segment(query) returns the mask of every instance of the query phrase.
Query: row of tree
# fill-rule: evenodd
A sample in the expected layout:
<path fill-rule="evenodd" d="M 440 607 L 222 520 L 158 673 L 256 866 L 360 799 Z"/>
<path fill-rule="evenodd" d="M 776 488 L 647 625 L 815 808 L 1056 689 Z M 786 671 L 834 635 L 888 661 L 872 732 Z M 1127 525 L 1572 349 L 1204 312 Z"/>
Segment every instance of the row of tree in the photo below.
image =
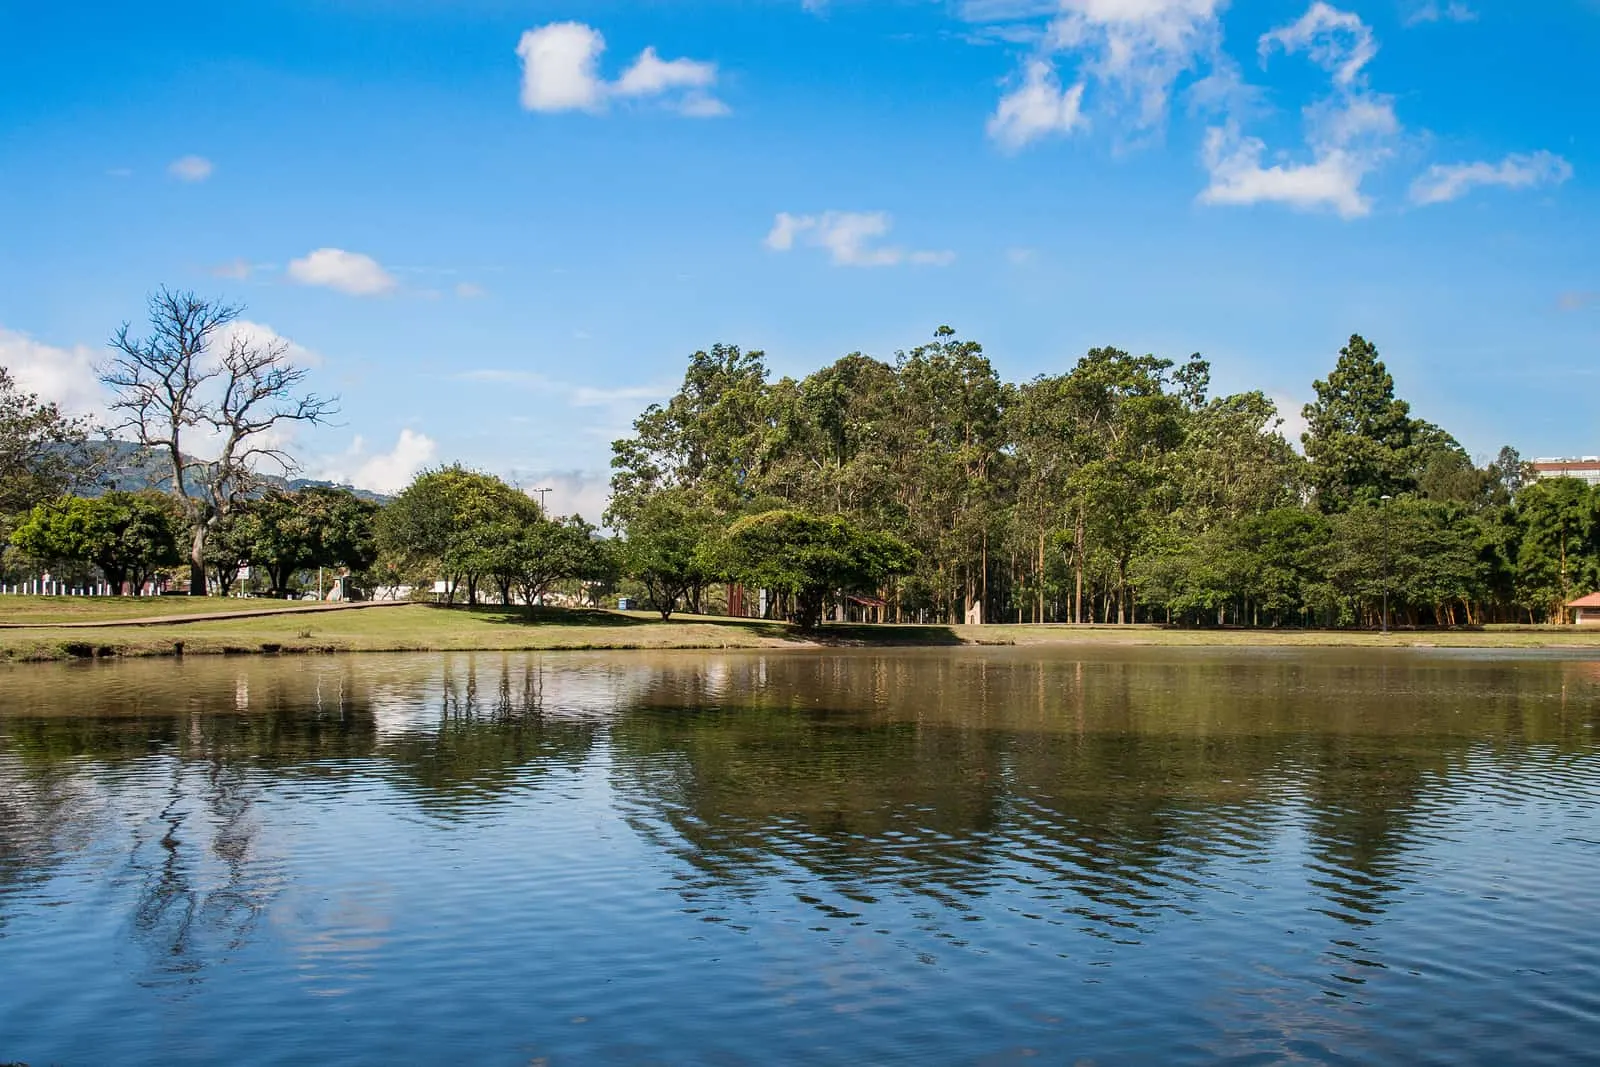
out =
<path fill-rule="evenodd" d="M 138 593 L 159 574 L 182 567 L 190 539 L 188 517 L 170 493 L 112 491 L 91 497 L 64 495 L 38 504 L 13 520 L 9 543 L 23 556 L 17 563 L 87 578 L 92 570 L 118 595 Z M 373 523 L 379 507 L 344 490 L 316 487 L 293 493 L 269 492 L 239 504 L 208 536 L 205 559 L 212 589 L 228 596 L 247 567 L 260 577 L 255 586 L 276 597 L 291 594 L 301 573 L 323 567 L 358 573 L 368 570 L 377 559 Z"/>
<path fill-rule="evenodd" d="M 671 497 L 650 501 L 634 519 L 626 539 L 605 539 L 578 516 L 548 520 L 528 495 L 491 475 L 454 466 L 422 473 L 378 515 L 377 542 L 394 581 L 421 574 L 441 573 L 448 601 L 462 593 L 469 606 L 478 603 L 481 589 L 492 586 L 500 603 L 538 604 L 558 581 L 583 583 L 593 597 L 615 589 L 624 576 L 641 584 L 648 604 L 666 618 L 681 607 L 699 612 L 706 587 L 714 583 L 737 583 L 771 591 L 780 613 L 810 628 L 820 623 L 830 599 L 841 593 L 872 590 L 913 566 L 910 548 L 892 535 L 863 531 L 845 518 L 778 509 L 743 516 L 724 526 L 715 526 L 710 513 L 683 511 Z"/>
<path fill-rule="evenodd" d="M 1180 364 L 1110 348 L 1092 349 L 1070 369 L 1018 384 L 1002 381 L 979 346 L 942 327 L 931 341 L 885 362 L 854 353 L 802 379 L 772 378 L 761 353 L 720 345 L 693 355 L 678 394 L 644 412 L 615 447 L 609 524 L 629 540 L 669 524 L 679 528 L 685 558 L 701 558 L 741 518 L 778 509 L 834 517 L 909 545 L 908 570 L 880 590 L 896 620 L 957 621 L 980 612 L 986 620 L 1107 622 L 1160 621 L 1248 625 L 1376 625 L 1387 601 L 1404 621 L 1415 625 L 1558 620 L 1572 596 L 1600 587 L 1600 491 L 1572 478 L 1537 482 L 1512 448 L 1480 467 L 1448 432 L 1411 414 L 1373 345 L 1354 335 L 1304 411 L 1303 455 L 1289 444 L 1274 403 L 1259 391 L 1212 397 L 1209 365 L 1197 355 Z"/>
<path fill-rule="evenodd" d="M 866 594 L 893 621 L 1164 621 L 1245 625 L 1375 625 L 1386 603 L 1412 625 L 1557 620 L 1572 596 L 1600 587 L 1600 490 L 1568 478 L 1534 482 L 1512 448 L 1480 467 L 1444 429 L 1413 416 L 1372 344 L 1354 335 L 1306 409 L 1302 452 L 1285 440 L 1276 406 L 1259 391 L 1212 397 L 1208 364 L 1095 348 L 1064 372 L 1005 383 L 977 345 L 942 327 L 930 342 L 882 361 L 854 353 L 801 379 L 772 377 L 761 353 L 720 345 L 693 355 L 677 395 L 639 415 L 632 435 L 615 443 L 608 540 L 579 518 L 550 519 L 528 495 L 492 476 L 452 466 L 426 472 L 382 510 L 339 490 L 275 491 L 261 477 L 263 465 L 293 466 L 279 445 L 288 426 L 324 421 L 335 402 L 307 392 L 285 345 L 242 331 L 238 308 L 163 289 L 150 299 L 148 333 L 117 330 L 101 379 L 112 394 L 113 432 L 163 460 L 163 496 L 67 497 L 98 478 L 88 424 L 21 392 L 0 367 L 0 521 L 10 543 L 33 560 L 76 561 L 121 584 L 181 557 L 193 592 L 231 588 L 242 565 L 255 566 L 281 594 L 310 566 L 369 571 L 372 584 L 409 584 L 443 578 L 450 599 L 540 602 L 557 582 L 585 582 L 594 593 L 630 579 L 662 613 L 711 608 L 707 593 L 723 582 L 767 590 L 770 611 L 813 624 L 846 593 Z M 194 440 L 216 458 L 195 459 Z"/>

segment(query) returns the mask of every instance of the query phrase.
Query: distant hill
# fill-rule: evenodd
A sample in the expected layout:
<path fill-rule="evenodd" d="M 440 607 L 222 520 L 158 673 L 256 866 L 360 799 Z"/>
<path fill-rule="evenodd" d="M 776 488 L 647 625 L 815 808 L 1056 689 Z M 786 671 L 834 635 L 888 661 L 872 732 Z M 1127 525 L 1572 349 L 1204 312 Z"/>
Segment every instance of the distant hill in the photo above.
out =
<path fill-rule="evenodd" d="M 95 448 L 104 450 L 104 460 L 95 481 L 79 490 L 85 495 L 92 496 L 112 490 L 133 491 L 152 489 L 170 492 L 172 482 L 168 461 L 154 449 L 131 442 L 118 440 L 95 444 Z M 345 490 L 364 500 L 380 504 L 388 503 L 391 497 L 368 490 L 323 480 L 300 478 L 287 479 L 280 476 L 263 474 L 259 479 L 265 486 L 287 491 L 296 491 L 313 487 L 337 488 Z"/>

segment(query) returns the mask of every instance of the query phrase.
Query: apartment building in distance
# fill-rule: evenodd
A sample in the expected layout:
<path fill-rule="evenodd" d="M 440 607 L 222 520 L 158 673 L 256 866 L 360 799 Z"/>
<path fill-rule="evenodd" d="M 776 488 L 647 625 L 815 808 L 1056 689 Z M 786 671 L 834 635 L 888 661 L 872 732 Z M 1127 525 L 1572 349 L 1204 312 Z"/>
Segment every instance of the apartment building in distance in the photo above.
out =
<path fill-rule="evenodd" d="M 1588 456 L 1579 458 L 1545 458 L 1534 460 L 1532 466 L 1538 479 L 1566 477 L 1577 478 L 1591 485 L 1600 485 L 1600 456 Z"/>

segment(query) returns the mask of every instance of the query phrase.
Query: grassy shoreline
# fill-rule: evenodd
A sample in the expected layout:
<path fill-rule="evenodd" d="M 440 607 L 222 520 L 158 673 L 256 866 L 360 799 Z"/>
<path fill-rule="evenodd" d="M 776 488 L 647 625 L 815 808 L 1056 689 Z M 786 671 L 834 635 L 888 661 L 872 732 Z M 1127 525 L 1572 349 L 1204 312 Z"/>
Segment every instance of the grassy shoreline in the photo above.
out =
<path fill-rule="evenodd" d="M 24 614 L 1 611 L 6 621 L 29 624 L 0 631 L 0 662 L 43 662 L 95 658 L 133 658 L 184 655 L 299 654 L 394 652 L 720 649 L 811 649 L 825 647 L 903 647 L 1005 645 L 1146 645 L 1184 647 L 1446 647 L 1500 649 L 1541 648 L 1600 651 L 1600 628 L 1506 627 L 1480 630 L 1411 632 L 1186 630 L 1150 626 L 992 625 L 982 627 L 829 625 L 810 635 L 778 622 L 681 615 L 664 624 L 648 613 L 546 609 L 529 616 L 523 609 L 441 607 L 419 604 L 374 611 L 262 616 L 128 626 L 114 624 L 136 614 L 125 602 L 101 601 L 105 627 L 82 626 L 95 620 L 94 600 L 74 603 L 69 627 L 52 624 L 69 620 L 36 609 Z M 200 600 L 173 607 L 174 615 L 192 614 Z M 134 601 L 145 610 L 151 601 Z"/>

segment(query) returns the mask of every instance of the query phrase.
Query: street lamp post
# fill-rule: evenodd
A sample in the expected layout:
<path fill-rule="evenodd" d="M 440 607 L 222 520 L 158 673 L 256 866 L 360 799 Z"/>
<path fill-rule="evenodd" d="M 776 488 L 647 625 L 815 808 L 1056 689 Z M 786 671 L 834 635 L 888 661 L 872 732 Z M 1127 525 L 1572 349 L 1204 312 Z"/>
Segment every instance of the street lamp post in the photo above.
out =
<path fill-rule="evenodd" d="M 1383 600 L 1381 625 L 1383 634 L 1387 635 L 1389 631 L 1387 598 L 1390 567 L 1389 530 L 1385 521 L 1383 525 L 1385 554 L 1382 593 Z M 1391 495 L 1385 494 L 1380 498 L 1385 506 L 1392 499 Z"/>

